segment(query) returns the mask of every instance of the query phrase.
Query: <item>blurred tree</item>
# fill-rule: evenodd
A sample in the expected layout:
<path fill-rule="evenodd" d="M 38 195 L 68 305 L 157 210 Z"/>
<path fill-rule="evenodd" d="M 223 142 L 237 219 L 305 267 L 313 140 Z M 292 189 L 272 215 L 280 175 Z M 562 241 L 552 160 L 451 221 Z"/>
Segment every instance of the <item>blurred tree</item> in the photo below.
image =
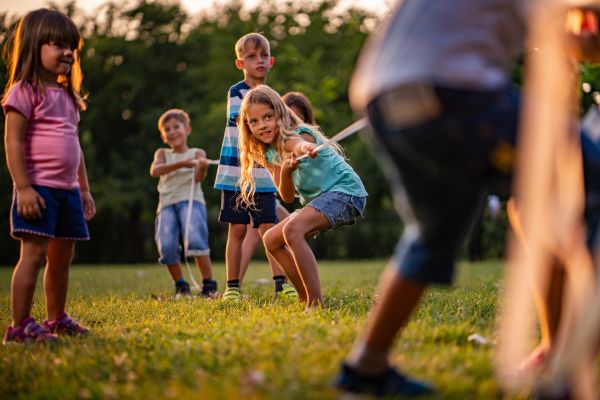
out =
<path fill-rule="evenodd" d="M 245 10 L 239 0 L 217 5 L 211 10 L 190 18 L 177 2 L 137 0 L 133 3 L 107 2 L 93 15 L 85 16 L 70 3 L 57 7 L 75 18 L 86 40 L 82 55 L 85 88 L 90 92 L 89 107 L 81 116 L 80 139 L 86 155 L 91 185 L 97 204 L 97 216 L 90 224 L 92 241 L 77 245 L 77 257 L 79 262 L 149 262 L 158 258 L 153 239 L 155 209 L 157 202 L 156 181 L 148 172 L 154 151 L 162 146 L 157 127 L 157 119 L 164 110 L 173 107 L 188 110 L 192 123 L 191 146 L 205 148 L 210 158 L 218 158 L 225 125 L 226 99 L 228 87 L 244 78 L 234 66 L 234 44 L 240 36 L 253 31 L 262 32 L 270 39 L 276 62 L 267 82 L 281 93 L 295 89 L 304 92 L 313 103 L 319 124 L 327 135 L 332 135 L 354 120 L 348 104 L 347 87 L 359 51 L 371 27 L 379 22 L 377 17 L 367 12 L 354 9 L 336 12 L 337 1 L 329 0 L 313 3 L 263 1 L 253 10 Z M 350 163 L 362 178 L 370 195 L 364 220 L 353 226 L 320 236 L 313 243 L 317 257 L 371 258 L 389 255 L 401 231 L 401 225 L 394 211 L 388 188 L 370 148 L 357 135 L 342 142 Z M 216 259 L 223 259 L 227 226 L 216 222 L 220 206 L 220 193 L 212 188 L 215 169 L 211 169 L 203 187 L 207 200 L 212 255 Z M 17 242 L 8 239 L 8 218 L 1 218 L 2 245 L 0 249 L 0 264 L 13 264 L 17 258 Z M 5 163 L 0 169 L 0 214 L 7 216 L 10 208 L 11 184 Z M 0 45 L 5 42 L 7 33 L 15 21 L 0 13 Z"/>

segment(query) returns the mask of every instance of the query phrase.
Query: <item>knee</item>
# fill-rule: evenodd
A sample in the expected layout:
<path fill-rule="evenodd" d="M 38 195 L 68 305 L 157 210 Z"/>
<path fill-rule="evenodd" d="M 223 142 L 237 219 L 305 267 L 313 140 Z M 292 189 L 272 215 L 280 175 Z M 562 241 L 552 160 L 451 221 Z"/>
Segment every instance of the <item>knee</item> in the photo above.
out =
<path fill-rule="evenodd" d="M 232 240 L 243 241 L 246 235 L 247 227 L 246 225 L 240 224 L 230 224 L 229 230 L 228 232 L 229 240 Z"/>
<path fill-rule="evenodd" d="M 282 231 L 285 242 L 288 246 L 291 242 L 294 242 L 304 237 L 305 232 L 303 231 L 301 226 L 290 221 L 289 223 L 284 226 Z"/>
<path fill-rule="evenodd" d="M 278 238 L 277 235 L 274 230 L 269 230 L 263 234 L 262 238 L 265 249 L 270 253 L 274 252 L 275 251 L 279 248 L 281 247 L 281 238 Z"/>

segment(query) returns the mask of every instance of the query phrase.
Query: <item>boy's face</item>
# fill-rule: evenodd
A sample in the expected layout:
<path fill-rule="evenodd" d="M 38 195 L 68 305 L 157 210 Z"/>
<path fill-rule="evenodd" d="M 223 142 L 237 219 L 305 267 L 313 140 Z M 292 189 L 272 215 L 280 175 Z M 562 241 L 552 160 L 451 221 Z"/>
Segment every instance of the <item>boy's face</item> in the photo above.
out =
<path fill-rule="evenodd" d="M 187 143 L 187 136 L 191 133 L 191 128 L 184 122 L 177 118 L 170 118 L 164 122 L 163 127 L 161 131 L 161 135 L 163 142 L 167 144 L 172 148 L 177 148 L 182 146 Z"/>
<path fill-rule="evenodd" d="M 269 52 L 259 47 L 252 49 L 245 49 L 241 59 L 238 59 L 234 62 L 237 68 L 244 71 L 246 77 L 253 79 L 262 80 L 264 79 L 272 67 L 275 61 L 274 57 L 271 57 Z"/>

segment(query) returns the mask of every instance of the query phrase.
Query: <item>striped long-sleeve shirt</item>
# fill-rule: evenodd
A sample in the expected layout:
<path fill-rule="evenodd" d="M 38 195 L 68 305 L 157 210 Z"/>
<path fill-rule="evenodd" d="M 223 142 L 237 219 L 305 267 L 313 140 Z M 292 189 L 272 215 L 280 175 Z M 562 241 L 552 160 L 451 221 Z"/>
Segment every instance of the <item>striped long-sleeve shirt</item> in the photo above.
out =
<path fill-rule="evenodd" d="M 218 168 L 214 188 L 224 190 L 239 191 L 240 189 L 237 183 L 240 176 L 240 164 L 238 154 L 238 143 L 239 133 L 236 122 L 236 118 L 240 112 L 240 107 L 244 96 L 251 88 L 243 81 L 241 81 L 231 87 L 228 93 L 227 118 L 227 122 L 220 154 L 220 160 Z M 256 165 L 253 169 L 253 175 L 256 186 L 256 192 L 277 192 L 274 184 L 268 172 L 265 168 Z"/>

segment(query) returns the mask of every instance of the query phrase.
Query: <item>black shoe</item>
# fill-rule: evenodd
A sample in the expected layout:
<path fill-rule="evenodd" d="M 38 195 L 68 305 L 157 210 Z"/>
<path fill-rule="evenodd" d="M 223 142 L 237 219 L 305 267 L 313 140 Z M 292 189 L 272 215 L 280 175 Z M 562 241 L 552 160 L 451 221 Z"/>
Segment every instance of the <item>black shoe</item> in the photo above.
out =
<path fill-rule="evenodd" d="M 199 294 L 201 297 L 210 298 L 214 298 L 218 296 L 218 288 L 217 283 L 214 279 L 209 281 L 205 281 Z"/>
<path fill-rule="evenodd" d="M 187 295 L 191 294 L 191 290 L 189 285 L 187 282 L 183 281 L 184 282 L 176 283 L 175 287 L 175 291 L 176 295 Z"/>
<path fill-rule="evenodd" d="M 430 394 L 434 391 L 433 387 L 426 383 L 408 377 L 398 372 L 391 367 L 379 375 L 373 376 L 363 375 L 345 363 L 341 363 L 341 370 L 335 380 L 334 385 L 340 390 L 346 392 L 360 394 L 368 394 L 380 397 L 389 396 L 417 396 Z"/>

